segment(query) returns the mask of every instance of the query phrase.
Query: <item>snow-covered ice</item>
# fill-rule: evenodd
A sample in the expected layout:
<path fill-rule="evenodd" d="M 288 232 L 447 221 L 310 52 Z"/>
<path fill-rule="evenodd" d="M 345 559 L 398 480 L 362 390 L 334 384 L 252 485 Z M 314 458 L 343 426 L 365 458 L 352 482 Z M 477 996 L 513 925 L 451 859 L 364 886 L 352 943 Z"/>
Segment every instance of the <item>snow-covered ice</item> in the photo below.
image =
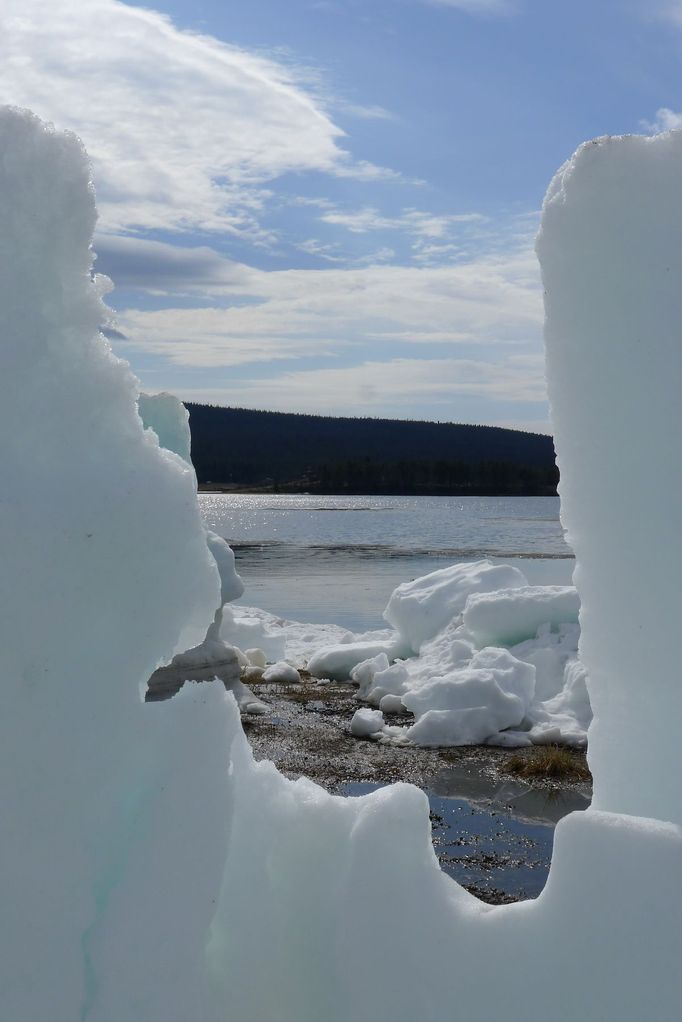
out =
<path fill-rule="evenodd" d="M 380 710 L 374 710 L 367 708 L 359 708 L 354 714 L 350 724 L 351 733 L 357 737 L 367 737 L 381 733 L 385 724 L 383 714 Z"/>
<path fill-rule="evenodd" d="M 351 680 L 358 686 L 358 698 L 388 713 L 411 711 L 416 721 L 397 736 L 395 724 L 385 729 L 387 738 L 400 738 L 421 746 L 444 746 L 486 743 L 504 745 L 544 744 L 550 741 L 583 747 L 592 713 L 582 668 L 578 670 L 578 596 L 574 587 L 530 586 L 519 568 L 483 561 L 446 568 L 397 587 L 389 601 L 384 617 L 399 623 L 399 630 L 356 638 L 348 634 L 341 643 L 316 649 L 307 662 L 310 673 Z M 307 651 L 299 646 L 298 654 L 304 664 Z M 311 637 L 326 635 L 313 630 Z M 502 589 L 487 589 L 501 583 Z"/>
<path fill-rule="evenodd" d="M 306 779 L 288 781 L 269 762 L 254 763 L 233 696 L 217 683 L 190 687 L 168 703 L 143 705 L 139 688 L 158 664 L 202 641 L 220 600 L 220 580 L 197 509 L 192 470 L 145 431 L 136 409 L 136 383 L 125 365 L 113 358 L 97 328 L 106 315 L 90 273 L 94 202 L 81 146 L 24 113 L 0 112 L 0 248 L 2 469 L 0 608 L 3 686 L 0 786 L 3 811 L 0 983 L 2 1017 L 15 1022 L 221 1022 L 440 1022 L 445 1017 L 469 1020 L 667 1022 L 679 1018 L 681 995 L 682 840 L 678 729 L 682 692 L 675 668 L 680 574 L 680 490 L 668 467 L 681 459 L 676 383 L 680 379 L 682 135 L 609 139 L 586 145 L 560 170 L 547 195 L 539 244 L 546 295 L 548 364 L 565 521 L 577 557 L 581 623 L 580 654 L 595 711 L 589 749 L 597 806 L 559 822 L 548 884 L 537 901 L 493 908 L 478 901 L 440 871 L 432 846 L 426 795 L 402 783 L 354 800 L 333 796 Z M 479 670 L 510 674 L 514 698 L 524 701 L 530 688 L 519 648 L 542 664 L 545 703 L 578 693 L 586 681 L 576 660 L 564 663 L 568 686 L 550 695 L 574 624 L 562 623 L 547 658 L 525 640 Z"/>
<path fill-rule="evenodd" d="M 346 680 L 359 663 L 382 654 L 391 659 L 407 655 L 409 648 L 398 633 L 387 636 L 368 637 L 351 637 L 348 641 L 325 647 L 313 654 L 308 662 L 308 669 L 314 677 L 327 677 L 334 680 Z"/>
<path fill-rule="evenodd" d="M 467 599 L 462 616 L 462 623 L 478 647 L 497 645 L 511 646 L 536 637 L 539 627 L 557 628 L 564 623 L 578 623 L 579 601 L 575 587 L 541 586 L 525 586 L 514 589 L 503 589 L 494 593 L 473 593 Z"/>
<path fill-rule="evenodd" d="M 268 683 L 292 684 L 301 683 L 301 678 L 299 672 L 295 667 L 285 661 L 279 661 L 266 668 L 262 676 L 263 680 Z"/>
<path fill-rule="evenodd" d="M 414 581 L 403 583 L 393 592 L 383 616 L 403 637 L 409 644 L 414 652 L 418 653 L 423 643 L 434 637 L 463 610 L 468 597 L 474 593 L 483 593 L 526 585 L 527 581 L 519 569 L 508 565 L 494 565 L 486 560 L 476 562 L 460 564 L 435 571 Z"/>

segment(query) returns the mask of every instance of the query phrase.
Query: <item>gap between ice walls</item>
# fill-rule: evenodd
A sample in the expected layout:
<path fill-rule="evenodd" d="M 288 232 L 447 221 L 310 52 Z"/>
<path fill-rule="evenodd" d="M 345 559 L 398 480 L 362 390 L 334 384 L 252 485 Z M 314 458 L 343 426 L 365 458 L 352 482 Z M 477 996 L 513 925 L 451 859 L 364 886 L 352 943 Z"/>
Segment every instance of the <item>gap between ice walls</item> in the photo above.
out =
<path fill-rule="evenodd" d="M 0 112 L 0 414 L 3 424 L 0 588 L 3 695 L 0 786 L 3 810 L 0 973 L 1 1016 L 9 1022 L 191 1022 L 331 1022 L 465 1020 L 674 1020 L 681 1014 L 682 843 L 678 729 L 682 706 L 675 642 L 680 576 L 680 490 L 660 485 L 681 455 L 675 387 L 680 380 L 682 135 L 602 139 L 581 147 L 549 186 L 538 247 L 546 292 L 548 376 L 562 480 L 562 512 L 577 559 L 583 646 L 595 716 L 589 738 L 595 807 L 559 823 L 549 881 L 538 901 L 494 908 L 481 904 L 440 871 L 431 846 L 427 801 L 420 791 L 403 783 L 356 800 L 331 796 L 307 780 L 288 782 L 268 763 L 254 764 L 234 704 L 218 683 L 194 686 L 167 703 L 143 705 L 139 687 L 159 664 L 203 637 L 219 600 L 219 579 L 197 508 L 193 471 L 144 430 L 136 410 L 137 382 L 97 333 L 106 313 L 90 270 L 95 208 L 87 161 L 77 138 L 56 132 L 26 112 Z"/>

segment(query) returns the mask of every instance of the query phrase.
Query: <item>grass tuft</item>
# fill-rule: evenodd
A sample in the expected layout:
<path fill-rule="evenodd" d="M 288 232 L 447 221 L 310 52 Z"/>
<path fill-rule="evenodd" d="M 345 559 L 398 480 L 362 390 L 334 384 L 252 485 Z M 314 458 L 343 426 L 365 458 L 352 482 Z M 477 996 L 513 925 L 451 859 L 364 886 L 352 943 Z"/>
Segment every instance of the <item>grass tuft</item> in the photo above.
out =
<path fill-rule="evenodd" d="M 535 747 L 526 754 L 517 753 L 510 758 L 505 769 L 509 772 L 526 779 L 560 779 L 578 781 L 592 779 L 583 752 L 553 745 Z"/>

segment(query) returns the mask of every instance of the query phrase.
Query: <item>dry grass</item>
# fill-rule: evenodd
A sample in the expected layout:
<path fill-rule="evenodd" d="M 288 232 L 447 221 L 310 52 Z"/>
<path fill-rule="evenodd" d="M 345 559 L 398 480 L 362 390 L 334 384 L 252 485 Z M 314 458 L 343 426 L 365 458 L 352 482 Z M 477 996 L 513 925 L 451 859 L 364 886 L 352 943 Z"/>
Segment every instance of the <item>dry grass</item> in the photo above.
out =
<path fill-rule="evenodd" d="M 309 684 L 304 684 L 300 686 L 292 686 L 287 689 L 284 696 L 289 700 L 301 704 L 305 705 L 309 702 L 314 701 L 321 701 L 320 690 Z"/>
<path fill-rule="evenodd" d="M 506 767 L 507 771 L 523 778 L 530 779 L 561 779 L 575 781 L 589 781 L 591 777 L 583 752 L 553 745 L 535 747 L 526 754 L 518 753 L 510 758 Z"/>

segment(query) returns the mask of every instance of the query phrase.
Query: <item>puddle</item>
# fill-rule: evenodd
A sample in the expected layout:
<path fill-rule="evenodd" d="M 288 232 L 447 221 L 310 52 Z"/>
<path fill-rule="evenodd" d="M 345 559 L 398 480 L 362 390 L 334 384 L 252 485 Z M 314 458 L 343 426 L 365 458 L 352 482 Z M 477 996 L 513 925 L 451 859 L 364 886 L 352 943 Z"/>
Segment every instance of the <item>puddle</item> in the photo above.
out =
<path fill-rule="evenodd" d="M 590 794 L 574 789 L 540 789 L 516 780 L 496 782 L 473 765 L 443 769 L 425 788 L 430 803 L 433 843 L 442 869 L 478 897 L 487 902 L 497 904 L 534 898 L 540 894 L 546 882 L 551 861 L 555 824 L 567 813 L 588 808 Z M 379 784 L 353 782 L 340 786 L 339 793 L 350 796 L 365 794 L 378 788 Z"/>

